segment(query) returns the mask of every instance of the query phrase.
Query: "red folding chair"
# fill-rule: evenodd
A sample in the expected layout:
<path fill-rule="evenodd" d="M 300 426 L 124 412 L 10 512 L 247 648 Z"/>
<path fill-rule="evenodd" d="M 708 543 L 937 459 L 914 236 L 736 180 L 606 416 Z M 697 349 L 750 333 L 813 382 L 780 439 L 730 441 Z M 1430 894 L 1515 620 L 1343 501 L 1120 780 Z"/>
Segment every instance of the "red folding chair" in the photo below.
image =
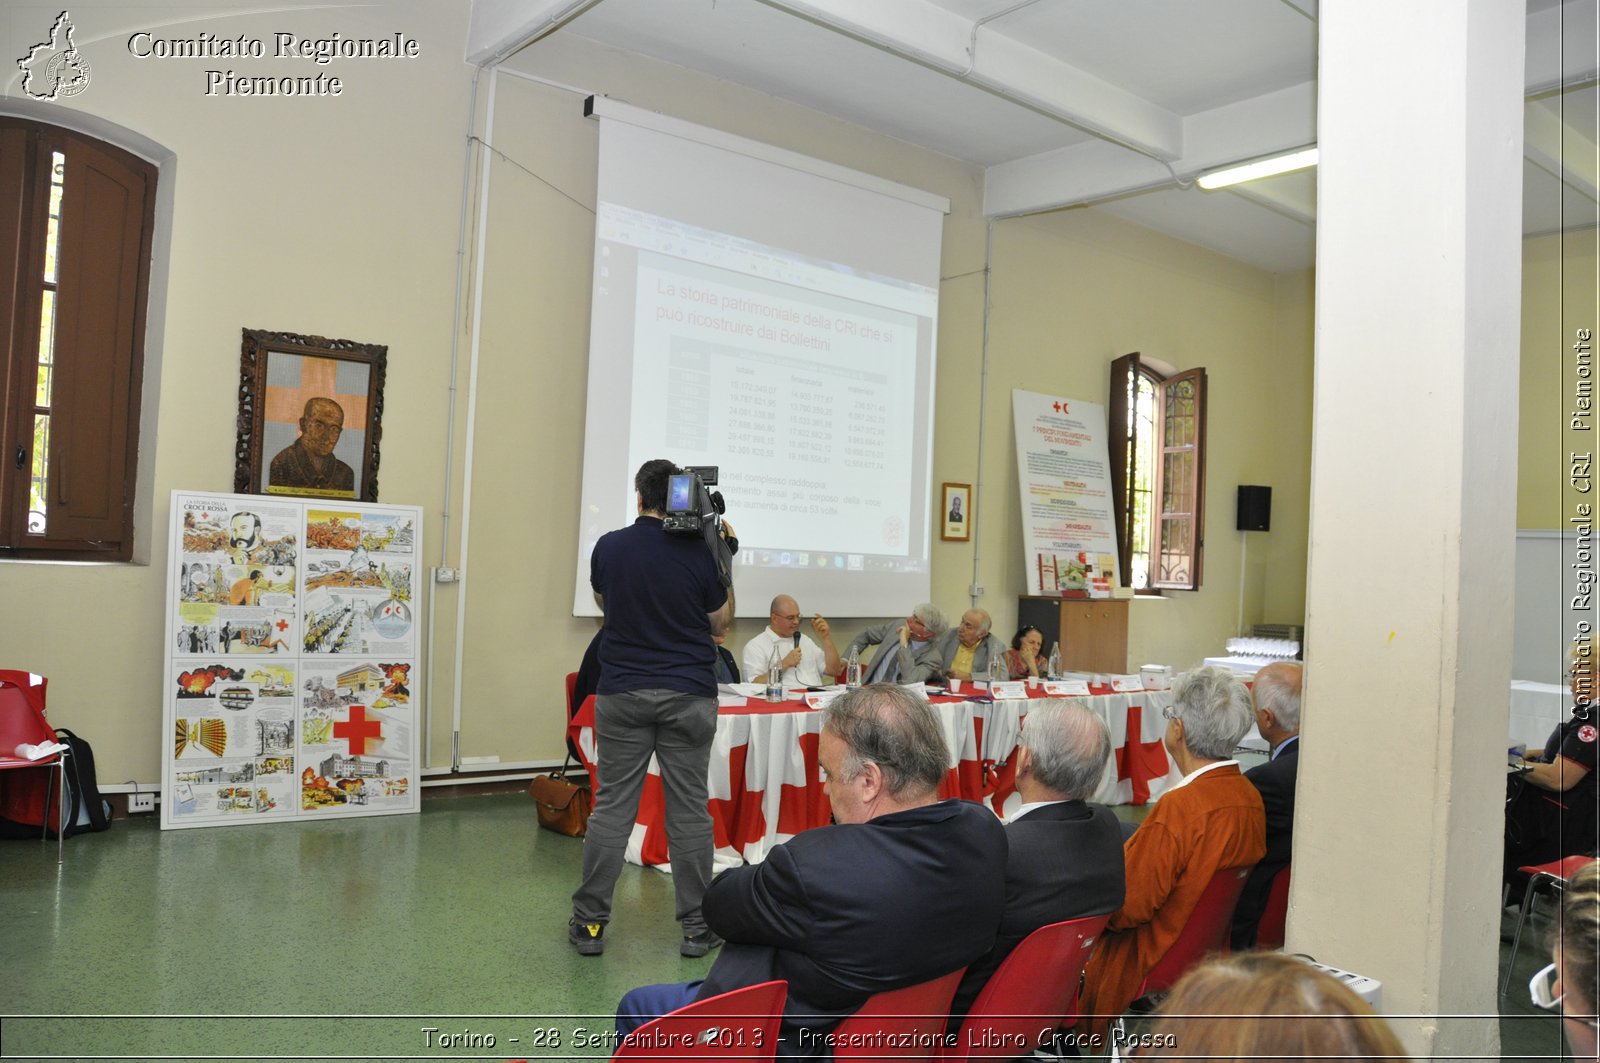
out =
<path fill-rule="evenodd" d="M 1050 924 L 1033 932 L 1010 953 L 981 990 L 956 1037 L 956 1043 L 945 1048 L 941 1060 L 1013 1059 L 1026 1056 L 1034 1049 L 1049 1041 L 1057 1028 L 1072 1025 L 1077 1016 L 1078 992 L 1081 973 L 1110 915 L 1106 914 Z"/>
<path fill-rule="evenodd" d="M 868 998 L 861 1008 L 838 1025 L 833 1032 L 833 1058 L 837 1061 L 893 1058 L 899 1060 L 934 1060 L 938 1058 L 951 1002 L 965 972 L 964 967 L 939 978 L 897 990 L 881 992 Z"/>
<path fill-rule="evenodd" d="M 1145 977 L 1137 997 L 1167 991 L 1184 974 L 1210 953 L 1221 951 L 1229 931 L 1235 906 L 1252 867 L 1219 869 L 1205 888 L 1178 937 L 1163 956 Z"/>
<path fill-rule="evenodd" d="M 1535 894 L 1542 886 L 1555 893 L 1563 892 L 1567 883 L 1582 867 L 1596 859 L 1594 855 L 1580 855 L 1567 856 L 1544 864 L 1522 866 L 1518 870 L 1530 876 L 1519 911 L 1506 972 L 1499 991 L 1502 996 L 1507 993 L 1525 922 L 1530 912 Z"/>
<path fill-rule="evenodd" d="M 56 735 L 45 720 L 42 708 L 43 682 L 36 687 L 24 687 L 0 680 L 0 772 L 14 779 L 20 778 L 12 774 L 29 769 L 46 770 L 43 802 L 38 805 L 42 840 L 47 838 L 53 792 L 59 795 L 56 803 L 60 809 L 58 828 L 58 863 L 62 857 L 68 803 L 64 800 L 66 756 L 65 750 L 34 761 L 17 755 L 15 751 L 20 744 L 38 745 L 56 740 Z M 30 794 L 16 795 L 9 790 L 18 783 L 8 780 L 5 811 L 25 807 L 31 811 L 35 806 Z M 39 704 L 35 703 L 26 693 L 31 689 L 39 690 Z M 51 768 L 60 783 L 59 788 L 52 790 Z"/>
<path fill-rule="evenodd" d="M 700 1059 L 773 1061 L 787 992 L 787 981 L 777 980 L 746 987 L 695 1002 L 644 1024 L 623 1039 L 612 1060 L 669 1060 Z"/>
<path fill-rule="evenodd" d="M 1286 934 L 1287 901 L 1290 882 L 1290 865 L 1285 865 L 1273 878 L 1257 929 L 1256 946 L 1263 949 L 1277 949 L 1282 948 Z"/>

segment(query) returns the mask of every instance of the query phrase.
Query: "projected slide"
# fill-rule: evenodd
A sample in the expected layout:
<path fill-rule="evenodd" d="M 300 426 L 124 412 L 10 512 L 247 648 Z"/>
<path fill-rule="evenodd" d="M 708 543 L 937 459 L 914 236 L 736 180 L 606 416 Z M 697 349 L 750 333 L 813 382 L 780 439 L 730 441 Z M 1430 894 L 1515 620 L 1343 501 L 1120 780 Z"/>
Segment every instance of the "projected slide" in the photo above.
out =
<path fill-rule="evenodd" d="M 714 270 L 666 267 L 639 270 L 635 348 L 641 355 L 630 417 L 633 455 L 668 454 L 683 464 L 720 465 L 723 493 L 738 500 L 738 529 L 747 542 L 810 547 L 814 550 L 905 554 L 912 488 L 907 480 L 884 477 L 884 470 L 910 467 L 911 409 L 894 394 L 894 381 L 914 378 L 917 326 L 914 317 L 802 290 L 752 284 Z"/>
<path fill-rule="evenodd" d="M 762 616 L 775 593 L 795 594 L 806 609 L 841 616 L 895 615 L 927 597 L 929 579 L 930 469 L 940 213 L 781 168 L 769 174 L 752 158 L 630 127 L 602 125 L 601 196 L 597 209 L 583 495 L 574 613 L 594 613 L 587 561 L 597 537 L 634 519 L 633 472 L 652 457 L 720 469 L 718 485 L 742 544 L 733 569 L 741 616 Z M 624 158 L 615 141 L 642 138 L 651 161 Z M 662 161 L 681 150 L 690 154 L 680 165 Z"/>

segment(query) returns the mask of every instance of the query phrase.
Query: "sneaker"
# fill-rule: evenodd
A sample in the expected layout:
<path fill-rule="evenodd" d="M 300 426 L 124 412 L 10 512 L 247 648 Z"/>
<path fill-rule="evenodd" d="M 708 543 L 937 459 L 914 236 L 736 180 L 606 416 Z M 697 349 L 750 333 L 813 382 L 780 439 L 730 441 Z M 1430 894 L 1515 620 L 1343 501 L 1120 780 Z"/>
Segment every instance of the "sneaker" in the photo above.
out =
<path fill-rule="evenodd" d="M 680 946 L 680 954 L 685 957 L 693 958 L 704 957 L 712 950 L 723 944 L 724 940 L 714 932 L 707 928 L 694 935 L 685 935 Z"/>
<path fill-rule="evenodd" d="M 589 956 L 602 954 L 606 945 L 603 940 L 604 924 L 594 923 L 581 923 L 573 920 L 569 922 L 568 936 L 569 942 L 574 946 L 579 955 Z"/>

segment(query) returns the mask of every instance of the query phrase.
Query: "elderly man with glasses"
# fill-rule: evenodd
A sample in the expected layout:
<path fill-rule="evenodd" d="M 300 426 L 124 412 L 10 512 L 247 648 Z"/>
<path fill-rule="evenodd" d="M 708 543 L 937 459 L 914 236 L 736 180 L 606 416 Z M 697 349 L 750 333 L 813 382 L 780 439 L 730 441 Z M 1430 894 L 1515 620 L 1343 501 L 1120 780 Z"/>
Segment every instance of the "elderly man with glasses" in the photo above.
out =
<path fill-rule="evenodd" d="M 903 623 L 893 621 L 868 628 L 854 638 L 845 651 L 845 658 L 875 644 L 881 647 L 864 671 L 864 682 L 913 683 L 939 680 L 942 673 L 942 659 L 939 640 L 948 630 L 948 623 L 942 611 L 934 604 L 925 602 L 917 606 Z"/>
<path fill-rule="evenodd" d="M 1131 1005 L 1144 978 L 1177 939 L 1207 886 L 1218 870 L 1249 867 L 1260 861 L 1266 852 L 1264 807 L 1260 794 L 1230 757 L 1253 720 L 1251 698 L 1243 683 L 1224 668 L 1209 665 L 1184 674 L 1175 684 L 1163 743 L 1184 777 L 1165 793 L 1124 846 L 1127 898 L 1113 917 L 1085 971 L 1086 989 L 1081 1011 L 1091 1017 L 1089 1035 L 1102 1035 L 1110 1020 Z"/>

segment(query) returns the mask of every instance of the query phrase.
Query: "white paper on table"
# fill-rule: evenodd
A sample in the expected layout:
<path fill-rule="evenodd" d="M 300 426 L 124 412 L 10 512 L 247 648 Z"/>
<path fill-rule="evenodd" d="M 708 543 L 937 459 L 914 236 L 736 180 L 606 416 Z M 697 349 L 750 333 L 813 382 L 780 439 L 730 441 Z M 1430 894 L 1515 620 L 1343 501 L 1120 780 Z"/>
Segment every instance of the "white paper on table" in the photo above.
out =
<path fill-rule="evenodd" d="M 1143 692 L 1145 688 L 1142 675 L 1118 675 L 1109 677 L 1110 685 L 1113 692 L 1130 693 Z"/>
<path fill-rule="evenodd" d="M 836 698 L 843 692 L 842 688 L 827 691 L 806 693 L 804 700 L 808 707 L 814 710 L 819 710 Z"/>
<path fill-rule="evenodd" d="M 718 707 L 743 706 L 749 699 L 745 695 L 737 692 L 723 692 L 719 690 L 718 699 Z"/>
<path fill-rule="evenodd" d="M 990 694 L 993 700 L 1022 700 L 1027 698 L 1027 692 L 1025 683 L 1020 681 L 990 683 Z"/>
<path fill-rule="evenodd" d="M 742 682 L 729 684 L 719 684 L 718 688 L 720 694 L 732 695 L 736 694 L 744 699 L 761 698 L 765 696 L 765 683 L 756 683 Z"/>
<path fill-rule="evenodd" d="M 1086 697 L 1091 695 L 1089 683 L 1083 679 L 1065 679 L 1067 680 L 1046 681 L 1043 685 L 1043 689 L 1048 696 L 1055 697 Z"/>

